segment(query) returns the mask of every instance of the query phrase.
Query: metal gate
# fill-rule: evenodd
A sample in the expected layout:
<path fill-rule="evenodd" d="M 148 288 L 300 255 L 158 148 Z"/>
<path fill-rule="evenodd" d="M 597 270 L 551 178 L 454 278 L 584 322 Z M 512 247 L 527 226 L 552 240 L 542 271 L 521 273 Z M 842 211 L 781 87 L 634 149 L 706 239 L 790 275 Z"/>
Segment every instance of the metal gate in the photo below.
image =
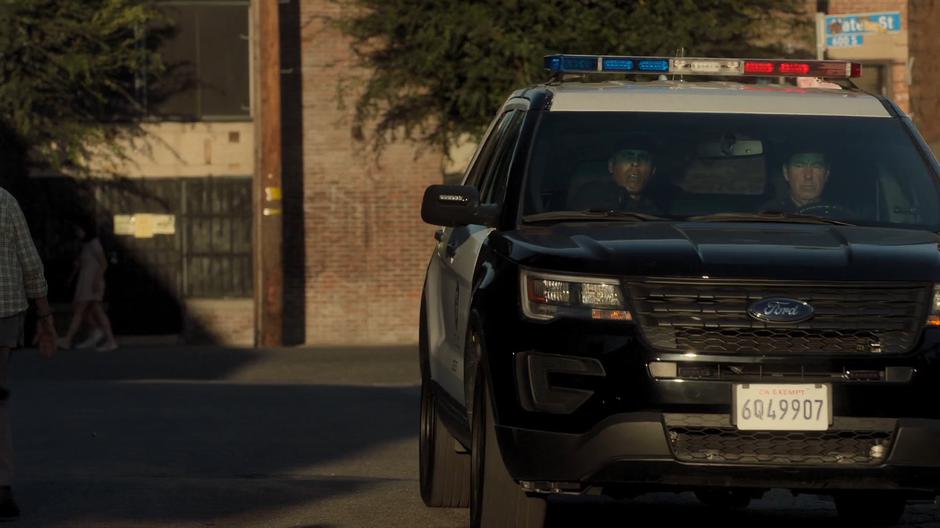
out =
<path fill-rule="evenodd" d="M 251 177 L 205 177 L 107 181 L 101 180 L 78 181 L 67 178 L 47 178 L 34 181 L 29 191 L 27 214 L 46 266 L 50 287 L 50 299 L 57 303 L 70 303 L 74 286 L 68 280 L 79 246 L 72 233 L 71 220 L 78 215 L 93 213 L 98 221 L 102 243 L 109 258 L 106 299 L 115 332 L 119 334 L 173 334 L 182 332 L 184 298 L 243 298 L 252 296 L 251 213 Z"/>

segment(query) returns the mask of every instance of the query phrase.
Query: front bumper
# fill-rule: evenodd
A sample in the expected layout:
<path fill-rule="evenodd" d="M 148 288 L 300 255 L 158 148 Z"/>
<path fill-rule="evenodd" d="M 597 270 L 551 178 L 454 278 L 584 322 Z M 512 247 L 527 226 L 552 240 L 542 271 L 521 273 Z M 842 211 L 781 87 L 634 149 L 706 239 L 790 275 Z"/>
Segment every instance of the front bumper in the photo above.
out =
<path fill-rule="evenodd" d="M 625 413 L 608 417 L 586 432 L 578 434 L 553 432 L 498 426 L 497 437 L 507 468 L 515 480 L 566 483 L 569 489 L 583 489 L 591 486 L 610 487 L 635 487 L 646 490 L 661 489 L 690 489 L 706 487 L 779 488 L 808 491 L 871 490 L 895 490 L 915 494 L 936 495 L 940 490 L 940 419 L 896 419 L 890 447 L 881 460 L 861 464 L 852 462 L 825 464 L 801 463 L 797 464 L 763 463 L 691 462 L 678 460 L 675 439 L 670 438 L 666 417 L 658 413 Z"/>
<path fill-rule="evenodd" d="M 636 324 L 561 319 L 543 324 L 520 317 L 516 284 L 493 285 L 490 299 L 480 305 L 484 351 L 482 361 L 492 388 L 498 439 L 503 459 L 511 475 L 518 481 L 569 484 L 553 486 L 559 489 L 629 486 L 647 490 L 713 487 L 780 488 L 829 492 L 841 490 L 897 490 L 915 494 L 934 494 L 940 490 L 940 406 L 936 404 L 940 382 L 940 328 L 925 328 L 909 352 L 896 354 L 852 351 L 837 355 L 815 351 L 767 353 L 667 352 L 652 346 Z M 831 385 L 833 426 L 821 443 L 805 433 L 805 448 L 822 452 L 825 456 L 788 460 L 744 456 L 757 444 L 741 440 L 729 456 L 711 457 L 710 445 L 682 454 L 669 417 L 692 415 L 718 421 L 689 435 L 736 434 L 728 416 L 733 412 L 733 389 L 735 383 L 823 383 Z M 577 369 L 572 362 L 530 362 L 526 354 L 585 359 Z M 671 376 L 652 372 L 651 363 L 675 363 Z M 839 445 L 830 450 L 828 442 L 838 444 L 844 430 L 850 447 Z M 574 403 L 565 408 L 555 398 Z"/>

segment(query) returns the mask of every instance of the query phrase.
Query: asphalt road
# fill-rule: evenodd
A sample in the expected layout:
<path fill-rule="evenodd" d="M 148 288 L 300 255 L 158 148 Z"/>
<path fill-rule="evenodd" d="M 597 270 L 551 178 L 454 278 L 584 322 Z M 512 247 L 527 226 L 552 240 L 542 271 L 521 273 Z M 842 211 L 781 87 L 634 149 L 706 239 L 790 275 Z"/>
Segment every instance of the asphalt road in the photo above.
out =
<path fill-rule="evenodd" d="M 417 492 L 417 443 L 418 376 L 413 348 L 258 350 L 210 348 L 139 347 L 107 352 L 65 351 L 52 361 L 43 361 L 30 351 L 17 352 L 13 361 L 13 411 L 18 470 L 15 492 L 24 514 L 15 526 L 70 527 L 364 527 L 467 527 L 467 510 L 434 510 L 423 507 Z M 556 503 L 551 506 L 552 526 L 614 526 L 718 522 L 725 526 L 831 526 L 837 517 L 829 501 L 813 496 L 794 497 L 780 490 L 740 512 L 719 515 L 699 505 L 690 494 L 656 494 L 618 503 L 600 500 Z M 940 527 L 932 503 L 909 505 L 904 524 Z"/>

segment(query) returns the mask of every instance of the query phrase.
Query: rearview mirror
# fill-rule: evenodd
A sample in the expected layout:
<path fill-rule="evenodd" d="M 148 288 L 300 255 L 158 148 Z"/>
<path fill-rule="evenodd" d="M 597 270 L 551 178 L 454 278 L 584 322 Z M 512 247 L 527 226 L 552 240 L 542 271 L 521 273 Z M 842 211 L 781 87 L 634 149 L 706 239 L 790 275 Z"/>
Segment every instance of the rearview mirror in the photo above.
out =
<path fill-rule="evenodd" d="M 479 205 L 479 191 L 472 186 L 454 185 L 432 185 L 427 188 L 424 194 L 421 212 L 422 220 L 428 224 L 451 227 L 472 224 L 487 225 L 495 219 L 495 208 Z"/>
<path fill-rule="evenodd" d="M 720 138 L 700 144 L 696 150 L 698 157 L 703 158 L 723 159 L 733 157 L 749 157 L 762 155 L 764 150 L 762 141 L 731 133 L 726 133 Z"/>

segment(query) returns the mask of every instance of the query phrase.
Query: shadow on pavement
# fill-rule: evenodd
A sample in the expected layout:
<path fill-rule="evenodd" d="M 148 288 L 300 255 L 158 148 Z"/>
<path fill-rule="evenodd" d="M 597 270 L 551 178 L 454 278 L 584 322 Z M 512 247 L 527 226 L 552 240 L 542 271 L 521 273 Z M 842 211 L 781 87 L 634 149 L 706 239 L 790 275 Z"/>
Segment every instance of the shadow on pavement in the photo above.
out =
<path fill-rule="evenodd" d="M 183 380 L 223 380 L 232 372 L 261 360 L 265 352 L 253 349 L 194 346 L 125 347 L 103 353 L 95 350 L 59 350 L 52 360 L 42 360 L 34 349 L 16 350 L 12 357 L 11 376 L 13 380 L 70 381 L 79 380 L 91 381 L 108 380 L 112 381 L 152 379 Z"/>
<path fill-rule="evenodd" d="M 795 497 L 783 490 L 773 490 L 760 500 L 753 501 L 748 508 L 741 510 L 725 510 L 709 508 L 698 502 L 691 493 L 659 493 L 642 495 L 634 499 L 618 502 L 600 498 L 587 499 L 567 497 L 550 502 L 548 528 L 592 526 L 599 528 L 608 528 L 630 526 L 720 526 L 724 528 L 790 528 L 797 526 L 804 528 L 830 528 L 834 526 L 842 526 L 831 501 L 824 497 L 813 495 L 800 495 Z M 936 512 L 932 503 L 928 501 L 913 501 L 908 504 L 901 526 L 937 526 Z"/>
<path fill-rule="evenodd" d="M 414 348 L 362 349 L 224 349 L 207 347 L 120 350 L 115 353 L 66 353 L 51 362 L 38 361 L 34 354 L 18 352 L 13 364 L 12 400 L 18 471 L 17 494 L 25 513 L 20 525 L 53 527 L 280 526 L 328 528 L 332 526 L 467 526 L 467 511 L 423 508 L 417 490 L 418 375 Z M 773 500 L 756 501 L 745 511 L 720 512 L 703 507 L 689 494 L 657 494 L 620 502 L 599 499 L 553 502 L 549 526 L 701 525 L 781 527 L 830 527 L 837 519 L 831 503 L 816 498 L 776 492 Z M 932 505 L 908 506 L 907 522 L 935 523 Z"/>
<path fill-rule="evenodd" d="M 235 478 L 290 477 L 329 473 L 329 462 L 364 456 L 362 452 L 417 435 L 417 389 L 333 386 L 207 385 L 147 383 L 123 384 L 60 384 L 58 396 L 67 396 L 67 404 L 50 394 L 40 394 L 34 386 L 17 386 L 14 399 L 30 401 L 28 415 L 17 406 L 14 410 L 19 463 L 25 477 L 49 471 L 65 476 L 193 476 Z"/>
<path fill-rule="evenodd" d="M 192 526 L 245 527 L 266 527 L 277 526 L 333 528 L 333 523 L 317 523 L 315 513 L 309 515 L 293 514 L 290 522 L 274 521 L 279 517 L 283 519 L 285 506 L 325 500 L 339 496 L 358 493 L 369 487 L 369 482 L 351 480 L 326 482 L 304 481 L 286 483 L 278 482 L 222 482 L 206 479 L 149 481 L 115 481 L 91 479 L 79 485 L 71 481 L 42 482 L 28 481 L 17 487 L 18 500 L 24 511 L 23 518 L 14 526 L 57 528 L 153 526 L 179 527 Z M 96 507 L 105 501 L 107 508 Z"/>
<path fill-rule="evenodd" d="M 108 353 L 68 351 L 51 361 L 39 361 L 31 351 L 18 351 L 13 363 L 12 401 L 18 475 L 17 494 L 25 513 L 23 521 L 30 526 L 272 526 L 328 526 L 316 517 L 317 507 L 334 507 L 339 497 L 356 497 L 394 483 L 417 502 L 416 478 L 418 402 L 417 367 L 413 348 L 312 350 L 306 349 L 256 350 L 203 347 L 124 350 Z M 296 521 L 271 523 L 271 519 L 286 517 Z"/>
<path fill-rule="evenodd" d="M 94 350 L 60 350 L 52 360 L 42 360 L 33 348 L 20 350 L 13 353 L 11 376 L 15 380 L 62 381 L 91 380 L 129 381 L 138 380 L 234 381 L 315 384 L 350 384 L 398 383 L 419 384 L 416 346 L 301 348 L 258 349 L 211 346 L 124 346 L 115 351 L 101 352 Z"/>
<path fill-rule="evenodd" d="M 416 449 L 418 389 L 411 387 L 374 387 L 133 382 L 59 382 L 50 390 L 49 384 L 21 383 L 14 387 L 14 428 L 17 447 L 18 472 L 24 482 L 54 483 L 54 489 L 32 494 L 29 487 L 18 486 L 20 495 L 49 497 L 49 502 L 34 509 L 23 500 L 32 521 L 48 525 L 74 526 L 85 520 L 106 519 L 126 525 L 143 521 L 166 521 L 170 525 L 235 516 L 242 522 L 261 514 L 310 505 L 334 496 L 355 494 L 389 479 L 400 480 L 416 472 L 411 451 Z M 367 476 L 363 478 L 347 478 L 343 475 Z"/>
<path fill-rule="evenodd" d="M 630 524 L 649 526 L 660 524 L 664 526 L 693 525 L 697 526 L 748 527 L 759 526 L 763 528 L 784 527 L 792 528 L 796 524 L 804 528 L 830 527 L 837 523 L 834 509 L 820 501 L 823 507 L 808 508 L 792 505 L 785 509 L 777 507 L 770 511 L 762 511 L 754 506 L 745 510 L 727 511 L 712 509 L 700 504 L 687 493 L 680 495 L 668 495 L 658 494 L 656 503 L 650 503 L 647 499 L 642 502 L 630 501 L 615 502 L 599 499 L 584 501 L 567 501 L 552 504 L 550 511 L 550 521 L 545 526 L 552 528 L 585 525 L 584 519 L 591 519 L 586 525 L 599 528 L 620 527 Z"/>

